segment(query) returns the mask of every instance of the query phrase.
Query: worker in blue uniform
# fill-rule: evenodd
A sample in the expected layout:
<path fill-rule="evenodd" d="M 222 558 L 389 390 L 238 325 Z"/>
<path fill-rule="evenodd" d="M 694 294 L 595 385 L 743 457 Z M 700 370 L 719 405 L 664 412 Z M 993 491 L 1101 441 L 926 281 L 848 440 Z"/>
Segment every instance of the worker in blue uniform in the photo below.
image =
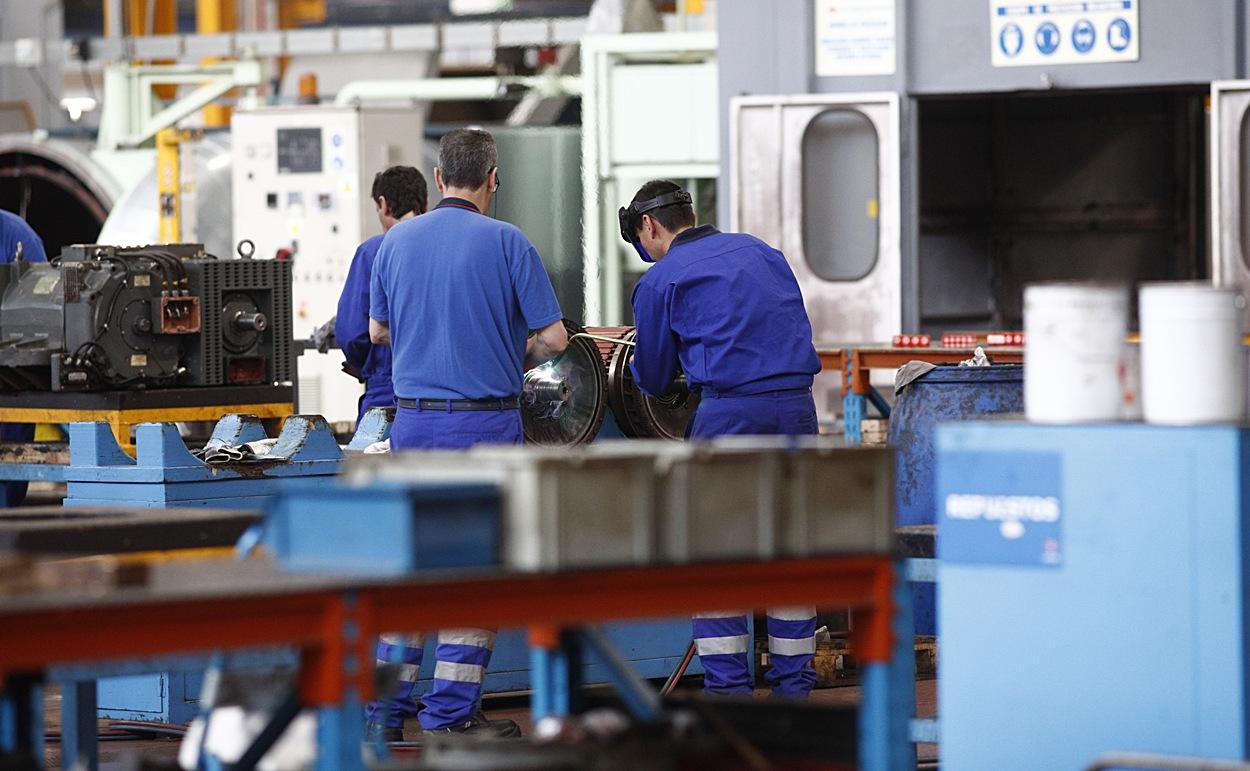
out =
<path fill-rule="evenodd" d="M 0 209 L 0 262 L 5 263 L 13 262 L 20 251 L 22 259 L 33 262 L 46 262 L 46 255 L 42 241 L 26 221 L 17 215 Z M 35 432 L 35 424 L 7 424 L 0 424 L 0 442 L 9 443 L 28 443 L 33 441 Z M 28 482 L 4 482 L 5 502 L 6 507 L 20 506 L 25 500 Z"/>
<path fill-rule="evenodd" d="M 619 211 L 621 235 L 651 266 L 635 287 L 632 301 L 637 331 L 631 369 L 641 390 L 656 397 L 670 390 L 679 371 L 684 372 L 689 388 L 702 396 L 687 434 L 691 439 L 704 439 L 727 435 L 816 435 L 818 425 L 810 386 L 821 366 L 812 341 L 812 329 L 797 282 L 783 254 L 751 235 L 720 232 L 711 225 L 697 226 L 691 196 L 671 181 L 652 181 L 642 186 L 629 205 Z M 697 614 L 693 621 L 694 638 L 705 672 L 705 691 L 719 694 L 750 694 L 753 686 L 748 669 L 750 646 L 746 614 L 738 610 Z M 771 667 L 766 676 L 774 694 L 805 699 L 814 684 L 815 616 L 814 608 L 775 608 L 767 611 Z"/>
<path fill-rule="evenodd" d="M 345 359 L 345 370 L 363 382 L 366 388 L 358 403 L 358 424 L 368 410 L 374 407 L 394 407 L 394 393 L 391 380 L 391 352 L 389 347 L 374 345 L 369 336 L 369 298 L 372 269 L 384 235 L 397 223 L 425 213 L 428 206 L 428 190 L 425 178 L 419 170 L 409 166 L 394 166 L 378 173 L 373 180 L 371 194 L 383 233 L 370 238 L 359 246 L 352 260 L 343 291 L 340 297 L 335 322 L 335 336 Z"/>
<path fill-rule="evenodd" d="M 460 128 L 442 137 L 435 181 L 444 198 L 430 213 L 395 225 L 384 238 L 373 268 L 369 329 L 374 344 L 391 346 L 393 382 L 398 408 L 391 434 L 391 451 L 418 449 L 463 449 L 479 444 L 520 444 L 524 440 L 518 404 L 524 366 L 553 359 L 567 347 L 567 335 L 555 294 L 537 251 L 518 228 L 486 216 L 499 183 L 497 147 L 489 132 Z M 441 630 L 432 687 L 418 716 L 423 730 L 519 735 L 513 721 L 487 721 L 479 709 L 480 693 L 496 636 L 492 630 Z M 370 732 L 395 739 L 403 717 L 415 707 L 411 695 L 422 658 L 420 640 L 384 637 L 378 660 L 401 662 L 401 689 L 388 703 L 370 705 Z"/>

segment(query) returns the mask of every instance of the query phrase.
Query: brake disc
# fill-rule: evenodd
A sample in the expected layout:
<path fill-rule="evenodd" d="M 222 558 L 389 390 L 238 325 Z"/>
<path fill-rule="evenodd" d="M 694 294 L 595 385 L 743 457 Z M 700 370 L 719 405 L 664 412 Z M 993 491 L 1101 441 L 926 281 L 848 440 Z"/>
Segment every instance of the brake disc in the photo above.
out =
<path fill-rule="evenodd" d="M 529 370 L 524 377 L 520 402 L 524 433 L 527 443 L 548 446 L 573 446 L 591 441 L 599 433 L 607 408 L 607 377 L 601 354 L 593 341 L 583 338 L 571 339 L 565 352 L 555 359 Z M 579 326 L 565 319 L 564 323 L 570 337 L 584 330 Z"/>
<path fill-rule="evenodd" d="M 644 394 L 636 385 L 629 364 L 633 354 L 633 346 L 618 345 L 612 354 L 608 366 L 608 401 L 618 425 L 625 436 L 641 438 L 683 439 L 699 403 L 699 394 L 690 392 L 683 377 L 664 396 L 654 397 Z M 635 331 L 631 328 L 623 337 L 631 343 L 635 337 Z"/>

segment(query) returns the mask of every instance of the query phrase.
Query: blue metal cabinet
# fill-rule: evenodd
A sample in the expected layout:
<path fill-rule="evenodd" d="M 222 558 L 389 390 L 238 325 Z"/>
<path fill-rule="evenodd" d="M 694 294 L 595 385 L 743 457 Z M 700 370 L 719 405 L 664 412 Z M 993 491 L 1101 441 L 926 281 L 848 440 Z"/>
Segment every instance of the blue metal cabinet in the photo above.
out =
<path fill-rule="evenodd" d="M 1142 425 L 1038 426 L 1017 422 L 942 425 L 938 434 L 939 623 L 942 634 L 940 693 L 943 766 L 961 769 L 1079 769 L 1108 751 L 1139 751 L 1231 759 L 1248 758 L 1247 668 L 1250 658 L 1246 596 L 1250 538 L 1250 432 L 1232 427 L 1167 428 Z"/>

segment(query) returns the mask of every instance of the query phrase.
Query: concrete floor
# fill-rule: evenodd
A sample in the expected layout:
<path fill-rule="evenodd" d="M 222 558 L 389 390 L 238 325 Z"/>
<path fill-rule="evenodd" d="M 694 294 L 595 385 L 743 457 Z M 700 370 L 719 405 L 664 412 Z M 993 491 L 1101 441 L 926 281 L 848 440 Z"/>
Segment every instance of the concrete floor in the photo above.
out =
<path fill-rule="evenodd" d="M 100 746 L 101 771 L 121 771 L 135 768 L 134 760 L 136 756 L 154 760 L 173 761 L 177 756 L 179 742 L 173 739 L 137 739 L 134 740 L 102 742 Z M 517 722 L 526 735 L 532 728 L 528 708 L 518 699 L 500 700 L 505 708 L 493 709 L 491 698 L 486 701 L 487 714 L 493 718 L 509 718 Z M 845 705 L 857 703 L 860 688 L 853 686 L 818 689 L 812 693 L 811 701 L 818 704 Z M 937 680 L 919 680 L 916 685 L 917 713 L 922 717 L 936 716 Z M 50 687 L 45 699 L 45 726 L 49 732 L 59 731 L 61 696 Z M 45 753 L 45 761 L 48 768 L 60 768 L 60 744 L 50 743 Z M 919 745 L 918 752 L 920 761 L 930 763 L 938 758 L 938 745 Z M 406 739 L 415 740 L 419 735 L 419 727 L 411 720 L 406 729 Z M 759 690 L 757 696 L 767 696 L 767 691 Z M 106 721 L 101 721 L 101 729 L 106 728 Z"/>

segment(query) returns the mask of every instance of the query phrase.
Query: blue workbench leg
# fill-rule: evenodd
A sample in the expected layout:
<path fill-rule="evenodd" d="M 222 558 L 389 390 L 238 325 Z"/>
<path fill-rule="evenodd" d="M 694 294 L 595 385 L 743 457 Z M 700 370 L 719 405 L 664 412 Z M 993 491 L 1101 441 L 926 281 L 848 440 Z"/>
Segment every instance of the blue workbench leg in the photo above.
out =
<path fill-rule="evenodd" d="M 581 686 L 581 658 L 577 640 L 562 630 L 546 627 L 536 627 L 529 630 L 531 668 L 531 708 L 532 718 L 535 723 L 547 716 L 566 717 L 573 709 L 573 702 Z"/>
<path fill-rule="evenodd" d="M 358 695 L 350 688 L 340 705 L 320 709 L 318 713 L 318 744 L 315 771 L 363 771 L 362 746 L 364 740 L 363 723 L 364 706 Z"/>
<path fill-rule="evenodd" d="M 883 418 L 889 419 L 891 415 L 891 408 L 889 404 L 875 387 L 871 387 L 867 396 L 868 401 L 875 407 Z"/>
<path fill-rule="evenodd" d="M 843 410 L 844 436 L 847 445 L 856 446 L 862 444 L 862 422 L 866 416 L 867 397 L 848 391 L 843 398 Z"/>
<path fill-rule="evenodd" d="M 904 579 L 904 568 L 901 563 L 895 567 L 896 578 L 893 592 L 896 608 L 892 626 L 895 638 L 892 660 L 887 663 L 869 663 L 864 666 L 861 679 L 862 691 L 859 719 L 860 754 L 860 771 L 909 771 L 916 768 L 915 745 L 911 742 L 910 723 L 915 712 L 914 633 L 911 606 L 910 588 Z"/>
<path fill-rule="evenodd" d="M 44 746 L 43 703 L 43 688 L 38 680 L 32 677 L 10 676 L 3 684 L 3 690 L 0 694 L 0 758 L 16 761 L 25 761 L 26 767 L 43 768 Z M 24 767 L 14 763 L 13 767 Z"/>
<path fill-rule="evenodd" d="M 67 771 L 98 771 L 97 724 L 97 684 L 94 680 L 61 682 L 62 705 L 61 750 L 62 754 L 61 767 Z"/>
<path fill-rule="evenodd" d="M 626 708 L 635 718 L 643 722 L 657 722 L 661 715 L 661 701 L 658 692 L 635 672 L 626 659 L 620 654 L 602 631 L 594 627 L 584 627 L 575 632 L 583 649 L 594 654 L 604 668 L 604 673 L 609 682 L 613 684 Z"/>

